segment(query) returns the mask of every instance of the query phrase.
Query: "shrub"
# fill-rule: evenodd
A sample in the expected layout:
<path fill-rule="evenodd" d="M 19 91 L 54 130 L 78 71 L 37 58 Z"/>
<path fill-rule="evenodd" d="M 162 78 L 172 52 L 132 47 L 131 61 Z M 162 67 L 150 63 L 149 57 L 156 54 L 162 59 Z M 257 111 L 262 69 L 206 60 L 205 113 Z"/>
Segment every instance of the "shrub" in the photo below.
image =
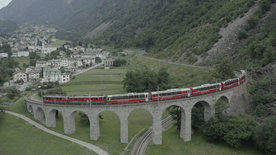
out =
<path fill-rule="evenodd" d="M 273 117 L 265 119 L 263 123 L 259 126 L 257 127 L 255 132 L 254 135 L 254 139 L 257 145 L 261 150 L 265 151 L 266 154 L 276 154 L 276 120 L 276 116 Z"/>
<path fill-rule="evenodd" d="M 205 126 L 204 130 L 204 134 L 208 139 L 215 140 L 221 140 L 225 142 L 231 146 L 237 148 L 241 146 L 242 142 L 245 142 L 250 140 L 253 135 L 254 132 L 257 124 L 255 120 L 251 117 L 247 116 L 237 116 L 231 115 L 233 116 L 227 116 L 219 115 L 221 116 L 216 116 L 213 118 L 211 118 Z"/>
<path fill-rule="evenodd" d="M 238 39 L 240 40 L 245 39 L 249 36 L 248 35 L 246 30 L 241 30 L 238 34 Z"/>

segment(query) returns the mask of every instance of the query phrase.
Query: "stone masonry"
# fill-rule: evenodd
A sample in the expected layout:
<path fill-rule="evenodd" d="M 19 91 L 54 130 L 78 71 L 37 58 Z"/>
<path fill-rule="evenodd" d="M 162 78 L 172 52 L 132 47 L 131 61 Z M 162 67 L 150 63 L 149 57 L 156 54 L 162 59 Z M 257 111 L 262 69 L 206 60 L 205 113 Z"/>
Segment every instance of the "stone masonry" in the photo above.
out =
<path fill-rule="evenodd" d="M 99 116 L 101 112 L 106 111 L 111 111 L 115 113 L 120 120 L 120 143 L 128 143 L 128 117 L 131 112 L 137 109 L 143 109 L 149 112 L 152 116 L 153 122 L 152 126 L 153 130 L 153 144 L 162 144 L 162 116 L 166 109 L 172 106 L 178 106 L 181 110 L 181 122 L 180 137 L 185 141 L 191 141 L 191 112 L 194 105 L 202 100 L 205 103 L 204 108 L 205 106 L 204 117 L 205 121 L 209 120 L 215 113 L 215 104 L 217 100 L 222 99 L 230 105 L 233 93 L 240 87 L 243 87 L 241 86 L 227 90 L 211 94 L 193 97 L 174 100 L 134 104 L 114 105 L 67 105 L 45 104 L 41 102 L 25 99 L 27 108 L 29 112 L 33 114 L 35 119 L 43 123 L 48 127 L 56 127 L 56 111 L 62 114 L 64 122 L 64 133 L 68 134 L 72 134 L 76 132 L 75 121 L 75 112 L 80 111 L 84 113 L 88 116 L 90 123 L 90 140 L 96 140 L 100 137 L 100 133 Z"/>

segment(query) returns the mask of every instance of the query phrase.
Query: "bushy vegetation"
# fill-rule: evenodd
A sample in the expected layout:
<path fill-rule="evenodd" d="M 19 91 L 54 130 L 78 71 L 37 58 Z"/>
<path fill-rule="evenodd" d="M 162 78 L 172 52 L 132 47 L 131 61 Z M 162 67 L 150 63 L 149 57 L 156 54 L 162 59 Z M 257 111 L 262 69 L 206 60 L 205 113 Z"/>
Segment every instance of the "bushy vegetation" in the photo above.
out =
<path fill-rule="evenodd" d="M 7 53 L 10 58 L 12 54 L 10 45 L 5 43 L 1 46 L 0 44 L 0 53 Z"/>
<path fill-rule="evenodd" d="M 7 59 L 0 59 L 0 85 L 1 85 L 5 82 L 9 80 L 11 79 L 9 78 L 11 78 L 15 68 L 19 65 L 18 64 L 13 58 L 9 58 Z"/>
<path fill-rule="evenodd" d="M 276 82 L 272 77 L 268 77 L 264 78 L 252 81 L 249 87 L 249 92 L 252 96 L 254 105 L 256 106 L 255 113 L 255 115 L 259 116 L 263 116 L 266 111 L 266 109 L 265 105 L 271 103 L 276 100 L 276 99 L 273 94 L 273 87 Z"/>
<path fill-rule="evenodd" d="M 218 140 L 223 141 L 232 146 L 236 148 L 240 147 L 243 142 L 247 142 L 250 141 L 257 125 L 256 121 L 251 117 L 249 116 L 236 116 L 232 115 L 230 116 L 218 115 L 220 116 L 216 116 L 210 120 L 208 122 L 205 126 L 204 131 L 204 135 L 208 138 L 214 140 Z"/>
<path fill-rule="evenodd" d="M 4 105 L 3 105 L 3 102 L 0 97 L 0 123 L 1 123 L 1 120 L 2 120 L 4 114 Z M 0 124 L 1 125 L 1 124 Z"/>
<path fill-rule="evenodd" d="M 157 72 L 152 71 L 148 69 L 147 69 L 143 71 L 138 70 L 136 71 L 128 71 L 123 81 L 124 88 L 125 88 L 127 92 L 143 92 L 160 90 L 164 90 L 169 88 L 168 79 L 169 81 L 169 75 L 166 70 L 167 69 L 162 68 Z"/>
<path fill-rule="evenodd" d="M 276 116 L 273 117 L 265 119 L 263 123 L 257 127 L 255 134 L 254 139 L 258 147 L 262 150 L 267 154 L 269 155 L 276 154 L 276 127 Z"/>
<path fill-rule="evenodd" d="M 141 0 L 136 2 L 132 5 L 126 2 L 125 5 L 129 7 L 124 9 L 125 14 L 121 15 L 120 18 L 116 18 L 115 22 L 101 35 L 95 38 L 98 44 L 104 44 L 113 45 L 116 47 L 129 47 L 134 46 L 148 50 L 151 54 L 165 58 L 170 57 L 176 59 L 193 59 L 188 61 L 194 62 L 197 60 L 196 55 L 200 55 L 206 52 L 220 37 L 218 33 L 221 26 L 225 26 L 236 17 L 241 16 L 254 4 L 255 0 L 239 0 L 230 1 L 226 0 L 216 1 L 192 0 L 175 0 L 163 1 L 155 0 L 147 1 Z M 181 57 L 183 53 L 185 53 L 190 56 Z"/>
<path fill-rule="evenodd" d="M 258 20 L 268 11 L 270 10 L 272 3 L 276 2 L 274 1 L 276 0 L 261 0 L 258 2 L 259 8 L 254 14 L 248 21 L 245 27 L 245 29 L 240 31 L 240 33 L 246 33 L 257 25 Z M 238 38 L 241 39 L 247 38 L 245 37 L 243 38 Z"/>
<path fill-rule="evenodd" d="M 115 61 L 114 59 L 113 66 L 117 67 L 124 66 L 128 63 L 127 62 L 125 59 L 116 59 Z"/>
<path fill-rule="evenodd" d="M 63 88 L 59 87 L 56 87 L 58 88 L 51 89 L 44 91 L 39 91 L 38 94 L 39 97 L 43 97 L 45 95 L 66 95 L 66 92 L 61 89 Z"/>
<path fill-rule="evenodd" d="M 253 33 L 253 35 L 249 36 L 248 37 L 245 42 L 246 42 L 241 49 L 237 52 L 233 58 L 237 60 L 239 60 L 237 64 L 234 65 L 237 66 L 243 66 L 247 65 L 248 69 L 253 70 L 260 67 L 264 66 L 275 61 L 276 59 L 276 55 L 275 51 L 276 43 L 276 12 L 272 9 L 272 14 L 270 18 L 266 19 L 264 25 L 257 33 Z M 259 17 L 253 17 L 249 20 L 247 25 L 255 25 L 261 17 L 262 17 L 263 13 L 257 13 L 259 12 L 263 12 L 266 10 L 270 9 L 271 3 L 275 1 L 267 0 L 263 0 L 259 2 L 263 4 L 263 5 L 268 4 L 269 7 L 265 7 L 266 9 L 262 9 L 262 7 L 261 6 L 261 11 L 257 11 L 256 14 L 261 14 L 257 16 Z M 254 28 L 254 26 L 249 26 L 250 28 L 241 31 L 240 33 L 249 33 L 252 28 Z M 251 23 L 256 23 L 254 24 Z"/>
<path fill-rule="evenodd" d="M 233 72 L 233 67 L 229 59 L 225 59 L 223 60 L 218 64 L 213 72 L 213 77 L 219 81 L 225 80 L 228 79 L 234 78 L 235 76 Z"/>
<path fill-rule="evenodd" d="M 18 90 L 14 87 L 7 89 L 7 95 L 6 96 L 11 100 L 13 100 L 15 97 L 20 96 L 20 91 Z"/>

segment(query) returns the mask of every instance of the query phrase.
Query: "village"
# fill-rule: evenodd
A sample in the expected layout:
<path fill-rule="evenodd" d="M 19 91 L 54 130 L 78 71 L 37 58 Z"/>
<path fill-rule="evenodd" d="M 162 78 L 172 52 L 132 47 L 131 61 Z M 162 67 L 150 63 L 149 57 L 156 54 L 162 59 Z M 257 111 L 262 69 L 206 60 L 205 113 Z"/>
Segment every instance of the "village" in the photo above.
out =
<path fill-rule="evenodd" d="M 56 30 L 52 28 L 48 28 L 43 26 L 35 26 L 31 27 L 24 27 L 20 29 L 22 30 L 4 37 L 0 37 L 0 46 L 10 48 L 9 52 L 5 53 L 0 52 L 0 59 L 6 59 L 9 57 L 20 58 L 25 57 L 29 57 L 30 61 L 30 64 L 25 66 L 24 70 L 17 67 L 14 72 L 12 76 L 12 80 L 8 82 L 4 83 L 4 87 L 19 85 L 25 85 L 23 89 L 21 87 L 21 91 L 24 91 L 29 84 L 34 83 L 42 83 L 55 82 L 62 84 L 69 82 L 72 78 L 74 76 L 99 66 L 103 66 L 107 69 L 112 65 L 114 60 L 109 56 L 111 52 L 96 47 L 92 47 L 88 45 L 83 46 L 81 43 L 76 45 L 71 42 L 67 42 L 58 40 L 55 37 Z"/>

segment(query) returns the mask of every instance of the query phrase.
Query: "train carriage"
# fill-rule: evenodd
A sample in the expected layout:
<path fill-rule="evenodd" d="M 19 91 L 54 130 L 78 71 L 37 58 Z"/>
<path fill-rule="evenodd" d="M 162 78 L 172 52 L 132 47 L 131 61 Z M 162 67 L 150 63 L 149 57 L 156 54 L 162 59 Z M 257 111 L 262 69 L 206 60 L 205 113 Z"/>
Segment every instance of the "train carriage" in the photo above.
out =
<path fill-rule="evenodd" d="M 222 82 L 221 85 L 222 83 L 222 90 L 225 90 L 239 85 L 240 83 L 239 78 L 233 78 L 235 79 L 230 79 Z"/>
<path fill-rule="evenodd" d="M 123 94 L 113 95 L 108 95 L 107 98 L 107 104 L 118 104 L 135 103 L 144 102 L 148 102 L 149 98 L 147 97 L 149 97 L 149 93 L 131 93 L 127 94 Z"/>
<path fill-rule="evenodd" d="M 225 90 L 239 85 L 244 83 L 247 79 L 245 70 L 241 70 L 241 74 L 235 78 L 224 81 L 220 83 L 208 84 L 202 85 L 197 87 L 178 89 L 171 89 L 163 91 L 158 91 L 147 93 L 148 92 L 138 93 L 133 93 L 113 95 L 103 96 L 49 96 L 45 96 L 43 97 L 43 101 L 44 103 L 53 104 L 74 104 L 78 105 L 101 104 L 115 104 L 138 103 L 144 103 L 149 101 L 168 100 L 183 98 L 193 96 L 203 95 Z"/>
<path fill-rule="evenodd" d="M 107 97 L 103 96 L 76 96 L 72 97 L 69 97 L 68 100 L 68 104 L 80 104 L 84 105 L 93 104 L 105 104 L 106 100 L 105 102 L 106 99 L 105 98 Z"/>
<path fill-rule="evenodd" d="M 242 73 L 239 77 L 240 84 L 243 84 L 246 80 L 246 72 L 243 70 L 241 70 L 241 74 Z"/>
<path fill-rule="evenodd" d="M 221 91 L 222 87 L 221 83 L 216 83 L 214 84 L 207 84 L 196 87 L 192 87 L 191 89 L 193 97 L 194 96 L 202 95 L 211 93 L 219 91 Z"/>
<path fill-rule="evenodd" d="M 151 100 L 153 101 L 164 100 L 177 99 L 182 98 L 189 97 L 191 93 L 191 90 L 189 88 L 186 88 L 182 89 L 170 89 L 165 91 L 161 91 L 151 92 Z"/>
<path fill-rule="evenodd" d="M 65 96 L 44 96 L 43 98 L 43 102 L 53 104 L 66 104 L 67 102 L 67 97 Z"/>

